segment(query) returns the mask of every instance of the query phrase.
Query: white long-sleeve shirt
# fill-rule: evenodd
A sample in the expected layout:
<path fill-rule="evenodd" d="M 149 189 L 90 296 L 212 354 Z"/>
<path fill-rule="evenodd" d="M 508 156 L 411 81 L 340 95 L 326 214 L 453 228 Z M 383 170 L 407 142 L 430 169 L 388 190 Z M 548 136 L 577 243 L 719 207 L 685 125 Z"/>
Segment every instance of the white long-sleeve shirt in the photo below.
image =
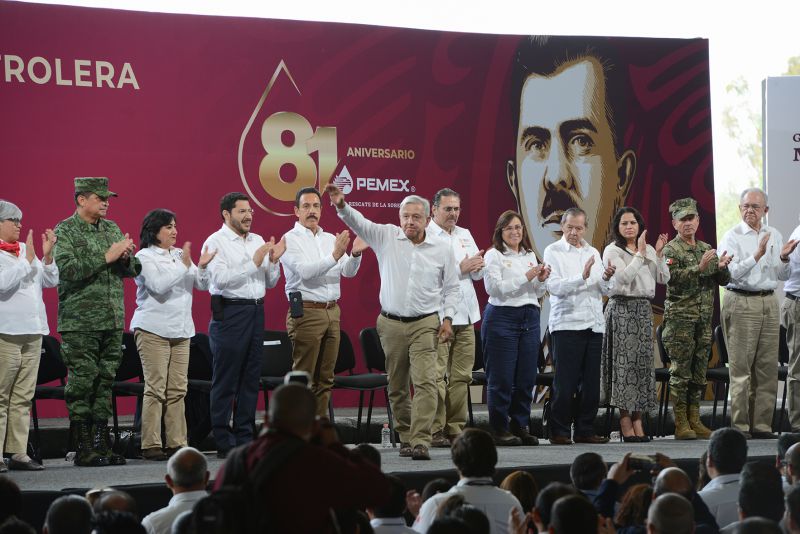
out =
<path fill-rule="evenodd" d="M 208 237 L 203 246 L 203 250 L 218 252 L 207 268 L 210 274 L 209 292 L 213 295 L 220 295 L 227 298 L 256 299 L 263 298 L 267 289 L 275 286 L 280 276 L 280 268 L 277 263 L 273 264 L 266 255 L 260 266 L 256 266 L 253 260 L 253 255 L 265 242 L 260 235 L 250 232 L 244 239 L 223 223 L 220 230 Z"/>
<path fill-rule="evenodd" d="M 0 250 L 0 333 L 8 335 L 29 335 L 36 334 L 47 335 L 49 331 L 44 303 L 42 299 L 42 289 L 58 286 L 59 275 L 55 260 L 46 266 L 37 258 L 30 264 L 26 257 L 26 245 L 20 241 L 20 252 L 18 256 Z"/>
<path fill-rule="evenodd" d="M 493 247 L 484 254 L 485 268 L 484 283 L 486 291 L 489 296 L 488 302 L 494 306 L 502 306 L 517 307 L 532 304 L 538 307 L 539 303 L 538 299 L 543 296 L 547 286 L 536 277 L 529 281 L 525 273 L 538 264 L 537 258 L 533 252 L 522 251 L 516 252 L 507 248 L 503 253 Z"/>
<path fill-rule="evenodd" d="M 789 256 L 790 274 L 784 286 L 784 292 L 800 297 L 800 244 Z M 794 229 L 788 241 L 795 240 L 800 240 L 800 225 Z"/>
<path fill-rule="evenodd" d="M 379 299 L 383 312 L 403 317 L 415 317 L 429 314 L 443 310 L 445 316 L 453 317 L 459 296 L 459 289 L 454 257 L 450 244 L 426 231 L 424 242 L 414 245 L 405 235 L 400 227 L 392 224 L 377 224 L 367 219 L 348 204 L 342 208 L 337 210 L 339 217 L 363 239 L 367 242 L 376 254 L 381 280 Z"/>
<path fill-rule="evenodd" d="M 361 261 L 361 256 L 355 257 L 345 254 L 337 261 L 333 256 L 336 236 L 325 232 L 319 226 L 316 234 L 296 221 L 294 228 L 285 234 L 286 251 L 280 258 L 286 280 L 285 289 L 288 298 L 289 292 L 300 291 L 304 301 L 324 302 L 337 301 L 340 297 L 340 277 L 353 277 L 357 274 Z"/>
<path fill-rule="evenodd" d="M 763 224 L 758 233 L 743 221 L 724 234 L 717 248 L 718 253 L 727 252 L 734 257 L 728 266 L 731 276 L 731 282 L 725 287 L 751 291 L 767 291 L 776 289 L 778 280 L 788 280 L 790 272 L 790 265 L 781 261 L 780 254 L 783 242 L 780 232 L 774 228 Z M 756 262 L 754 256 L 758 248 L 759 243 L 766 233 L 770 234 L 765 254 Z"/>
<path fill-rule="evenodd" d="M 480 309 L 478 299 L 472 282 L 482 279 L 484 275 L 484 269 L 473 273 L 461 273 L 460 262 L 467 257 L 471 257 L 477 254 L 479 250 L 471 233 L 465 228 L 455 226 L 451 234 L 447 232 L 432 220 L 426 229 L 434 235 L 441 238 L 450 243 L 454 256 L 456 269 L 459 279 L 460 300 L 456 306 L 456 311 L 452 319 L 452 325 L 467 325 L 477 323 L 480 319 Z M 444 311 L 440 309 L 440 320 L 445 316 Z"/>
<path fill-rule="evenodd" d="M 647 245 L 645 254 L 633 253 L 612 243 L 605 248 L 603 254 L 603 265 L 607 266 L 610 261 L 616 268 L 615 274 L 609 281 L 608 295 L 613 296 L 617 295 L 633 297 L 641 297 L 652 299 L 655 295 L 656 284 L 666 284 L 671 277 L 665 256 L 658 257 L 653 246 Z"/>
<path fill-rule="evenodd" d="M 165 338 L 190 338 L 196 334 L 192 316 L 193 287 L 199 290 L 208 290 L 210 276 L 207 269 L 200 269 L 192 263 L 187 269 L 182 260 L 182 250 L 174 247 L 168 250 L 154 245 L 139 251 L 136 255 L 142 266 L 141 273 L 134 279 L 137 286 L 136 301 L 137 305 L 130 324 L 131 331 L 138 328 Z"/>
<path fill-rule="evenodd" d="M 602 296 L 608 292 L 609 283 L 602 278 L 604 269 L 599 252 L 583 239 L 580 247 L 573 247 L 563 236 L 560 240 L 547 246 L 544 252 L 543 262 L 553 269 L 545 284 L 550 295 L 551 310 L 548 320 L 550 332 L 562 330 L 583 330 L 590 329 L 596 333 L 605 333 L 605 324 L 602 309 Z M 587 280 L 582 279 L 585 263 L 593 256 L 595 260 Z"/>

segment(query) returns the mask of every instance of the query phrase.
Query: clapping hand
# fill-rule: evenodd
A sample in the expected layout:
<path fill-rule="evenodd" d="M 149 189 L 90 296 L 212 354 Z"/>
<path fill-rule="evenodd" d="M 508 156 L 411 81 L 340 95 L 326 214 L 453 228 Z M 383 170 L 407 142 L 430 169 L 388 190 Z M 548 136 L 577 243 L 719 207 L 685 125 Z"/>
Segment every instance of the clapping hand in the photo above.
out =
<path fill-rule="evenodd" d="M 484 266 L 484 260 L 482 256 L 485 250 L 481 250 L 473 256 L 465 255 L 464 259 L 460 263 L 460 270 L 462 274 L 472 273 L 480 271 Z"/>
<path fill-rule="evenodd" d="M 584 280 L 588 279 L 590 275 L 591 271 L 591 269 L 595 261 L 595 260 L 594 256 L 591 256 L 586 263 L 583 270 L 583 274 L 582 275 Z"/>
<path fill-rule="evenodd" d="M 607 281 L 611 279 L 611 278 L 614 274 L 616 270 L 616 266 L 609 260 L 608 264 L 605 268 L 602 276 L 605 281 Z"/>
<path fill-rule="evenodd" d="M 333 183 L 328 183 L 325 188 L 325 192 L 328 194 L 331 201 L 338 209 L 343 209 L 345 202 L 345 197 L 341 190 Z"/>
<path fill-rule="evenodd" d="M 44 234 L 41 235 L 42 245 L 43 258 L 46 264 L 52 263 L 52 251 L 57 240 L 57 238 L 53 230 L 48 228 L 46 229 Z"/>
<path fill-rule="evenodd" d="M 659 258 L 662 256 L 663 250 L 668 241 L 668 236 L 665 232 L 659 235 L 659 236 L 656 242 L 655 249 L 656 253 Z"/>

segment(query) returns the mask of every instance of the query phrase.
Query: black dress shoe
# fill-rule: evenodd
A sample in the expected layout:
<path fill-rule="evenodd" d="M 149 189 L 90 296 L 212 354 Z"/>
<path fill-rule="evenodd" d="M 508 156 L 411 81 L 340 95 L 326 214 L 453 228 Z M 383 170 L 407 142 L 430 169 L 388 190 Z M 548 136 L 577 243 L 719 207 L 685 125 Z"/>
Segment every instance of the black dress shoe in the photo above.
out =
<path fill-rule="evenodd" d="M 777 434 L 770 432 L 753 432 L 751 433 L 752 439 L 776 439 L 778 438 Z"/>
<path fill-rule="evenodd" d="M 25 462 L 16 460 L 12 458 L 9 460 L 8 469 L 10 470 L 33 471 L 40 471 L 45 469 L 44 466 L 38 463 L 31 459 L 31 460 Z"/>
<path fill-rule="evenodd" d="M 625 443 L 638 443 L 642 442 L 641 438 L 639 436 L 633 435 L 629 436 L 621 435 L 622 441 Z"/>
<path fill-rule="evenodd" d="M 643 435 L 645 436 L 637 436 L 640 442 L 645 443 L 650 442 L 652 441 L 652 437 L 648 435 Z"/>
<path fill-rule="evenodd" d="M 550 445 L 572 445 L 573 441 L 567 436 L 554 435 L 549 438 Z"/>
<path fill-rule="evenodd" d="M 607 437 L 595 435 L 588 436 L 574 436 L 572 440 L 576 443 L 597 444 L 604 444 L 609 442 L 609 438 Z"/>
<path fill-rule="evenodd" d="M 522 440 L 517 436 L 507 431 L 503 432 L 496 432 L 492 435 L 496 446 L 517 446 L 522 445 Z"/>

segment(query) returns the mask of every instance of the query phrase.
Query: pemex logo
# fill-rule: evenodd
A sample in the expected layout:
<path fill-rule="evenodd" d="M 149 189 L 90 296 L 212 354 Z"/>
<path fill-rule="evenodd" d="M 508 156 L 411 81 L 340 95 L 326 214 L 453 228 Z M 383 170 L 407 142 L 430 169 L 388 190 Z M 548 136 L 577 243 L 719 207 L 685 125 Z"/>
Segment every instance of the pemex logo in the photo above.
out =
<path fill-rule="evenodd" d="M 284 61 L 281 60 L 268 82 L 241 135 L 238 150 L 238 165 L 241 181 L 252 202 L 268 213 L 281 216 L 293 216 L 293 204 L 297 190 L 306 187 L 317 187 L 319 183 L 327 183 L 334 174 L 338 165 L 337 131 L 335 127 L 321 126 L 314 128 L 306 117 L 293 111 L 275 110 L 277 98 L 284 102 L 302 94 Z M 344 168 L 340 176 L 352 188 L 352 178 Z"/>
<path fill-rule="evenodd" d="M 354 185 L 353 179 L 346 166 L 343 166 L 341 172 L 334 178 L 333 183 L 346 195 L 350 194 L 353 189 Z"/>

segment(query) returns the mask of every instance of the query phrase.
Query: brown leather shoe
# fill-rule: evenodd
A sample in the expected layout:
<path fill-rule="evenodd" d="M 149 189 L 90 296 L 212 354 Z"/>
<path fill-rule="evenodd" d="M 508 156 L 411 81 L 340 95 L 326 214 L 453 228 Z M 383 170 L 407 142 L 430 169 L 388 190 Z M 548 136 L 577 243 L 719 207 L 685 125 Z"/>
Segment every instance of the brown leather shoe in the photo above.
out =
<path fill-rule="evenodd" d="M 168 458 L 164 453 L 161 448 L 155 447 L 157 448 L 152 448 L 142 449 L 142 458 L 146 460 L 155 461 L 164 461 Z"/>
<path fill-rule="evenodd" d="M 406 442 L 404 442 L 400 444 L 399 452 L 399 456 L 402 457 L 412 457 L 413 450 L 411 444 Z"/>
<path fill-rule="evenodd" d="M 589 436 L 576 436 L 573 438 L 575 443 L 600 444 L 605 444 L 609 442 L 609 438 L 607 437 L 595 435 Z"/>
<path fill-rule="evenodd" d="M 431 459 L 428 448 L 424 445 L 420 444 L 413 447 L 412 456 L 412 460 L 429 460 Z"/>
<path fill-rule="evenodd" d="M 522 440 L 518 437 L 507 431 L 503 432 L 494 432 L 492 436 L 496 446 L 517 446 L 522 445 Z"/>
<path fill-rule="evenodd" d="M 436 448 L 450 448 L 451 444 L 450 440 L 446 437 L 444 435 L 442 431 L 438 431 L 440 432 L 436 432 L 432 435 L 431 442 L 431 447 Z"/>
<path fill-rule="evenodd" d="M 567 436 L 563 436 L 555 435 L 550 437 L 549 442 L 553 445 L 570 445 L 574 442 Z"/>

